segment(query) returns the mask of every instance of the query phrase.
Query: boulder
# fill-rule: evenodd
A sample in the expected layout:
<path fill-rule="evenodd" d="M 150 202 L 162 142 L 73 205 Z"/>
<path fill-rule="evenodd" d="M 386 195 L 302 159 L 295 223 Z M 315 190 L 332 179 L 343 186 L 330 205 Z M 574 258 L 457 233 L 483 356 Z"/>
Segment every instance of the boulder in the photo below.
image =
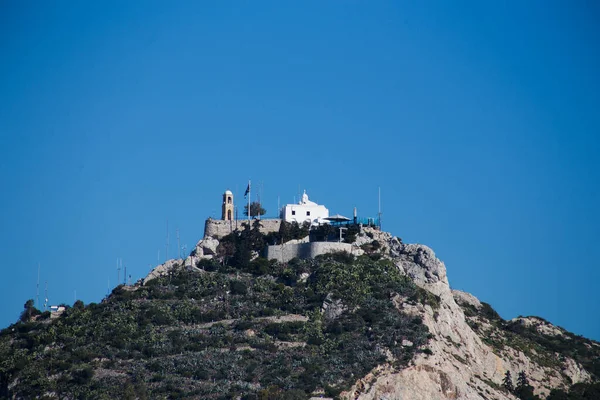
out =
<path fill-rule="evenodd" d="M 144 279 L 144 285 L 150 281 L 158 277 L 166 275 L 171 271 L 177 268 L 182 266 L 181 260 L 171 259 L 160 265 L 154 268 Z"/>
<path fill-rule="evenodd" d="M 331 321 L 336 319 L 344 312 L 346 308 L 340 299 L 333 299 L 332 295 L 328 294 L 323 303 L 322 308 L 322 312 L 326 321 Z"/>
<path fill-rule="evenodd" d="M 217 248 L 219 244 L 219 241 L 215 238 L 209 236 L 200 241 L 200 245 L 203 251 L 203 255 L 213 255 L 213 256 L 217 254 Z"/>

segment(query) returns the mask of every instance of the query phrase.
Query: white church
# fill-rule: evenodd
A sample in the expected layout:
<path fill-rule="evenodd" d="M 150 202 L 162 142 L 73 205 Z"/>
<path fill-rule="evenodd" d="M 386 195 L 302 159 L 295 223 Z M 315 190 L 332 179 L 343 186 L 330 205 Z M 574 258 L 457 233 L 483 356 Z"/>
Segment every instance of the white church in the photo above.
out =
<path fill-rule="evenodd" d="M 280 218 L 288 222 L 296 222 L 300 224 L 305 222 L 309 222 L 313 225 L 327 223 L 330 222 L 324 219 L 329 217 L 329 210 L 324 206 L 309 200 L 308 196 L 304 190 L 301 200 L 296 204 L 286 204 L 280 211 Z"/>

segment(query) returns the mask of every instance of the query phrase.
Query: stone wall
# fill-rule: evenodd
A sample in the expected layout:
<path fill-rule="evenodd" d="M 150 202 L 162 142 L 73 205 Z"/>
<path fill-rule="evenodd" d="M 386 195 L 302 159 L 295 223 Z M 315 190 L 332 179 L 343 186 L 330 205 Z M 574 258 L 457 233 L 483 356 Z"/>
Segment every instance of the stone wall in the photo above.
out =
<path fill-rule="evenodd" d="M 205 223 L 205 227 L 204 236 L 205 238 L 209 236 L 219 239 L 231 233 L 236 230 L 242 230 L 248 224 L 248 220 L 227 221 L 208 218 Z M 264 219 L 259 221 L 261 226 L 260 230 L 263 234 L 267 234 L 271 232 L 275 232 L 279 231 L 281 223 L 281 219 Z M 255 220 L 251 220 L 250 223 L 253 224 Z"/>
<path fill-rule="evenodd" d="M 345 251 L 349 253 L 353 253 L 353 248 L 352 244 L 335 242 L 312 242 L 308 243 L 286 243 L 282 245 L 267 246 L 266 257 L 268 259 L 275 259 L 280 262 L 287 262 L 292 259 L 297 257 L 302 259 L 313 258 L 319 255 L 335 252 Z M 360 249 L 354 249 L 354 253 L 358 253 Z"/>

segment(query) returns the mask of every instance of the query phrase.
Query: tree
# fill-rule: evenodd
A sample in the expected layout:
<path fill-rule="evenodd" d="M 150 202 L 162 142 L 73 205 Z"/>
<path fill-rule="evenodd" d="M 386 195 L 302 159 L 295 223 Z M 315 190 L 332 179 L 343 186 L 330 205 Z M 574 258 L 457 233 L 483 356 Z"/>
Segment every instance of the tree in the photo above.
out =
<path fill-rule="evenodd" d="M 250 217 L 254 217 L 261 216 L 266 214 L 266 210 L 263 208 L 259 202 L 252 202 L 250 205 Z M 244 215 L 248 216 L 248 205 L 244 205 Z"/>
<path fill-rule="evenodd" d="M 529 385 L 529 384 L 525 371 L 521 371 L 518 376 L 517 383 L 517 388 L 522 387 Z"/>
<path fill-rule="evenodd" d="M 515 390 L 515 394 L 519 399 L 524 400 L 539 400 L 540 398 L 536 395 L 534 394 L 533 387 L 530 385 L 527 385 L 523 386 L 518 386 Z"/>
<path fill-rule="evenodd" d="M 553 389 L 550 393 L 546 400 L 585 400 L 600 399 L 600 383 L 576 383 L 569 388 L 568 393 L 561 389 Z"/>
<path fill-rule="evenodd" d="M 570 400 L 570 398 L 568 394 L 564 391 L 560 389 L 553 389 L 550 393 L 546 399 L 547 400 Z"/>
<path fill-rule="evenodd" d="M 40 313 L 40 312 L 34 305 L 34 300 L 32 299 L 28 299 L 24 305 L 24 310 L 21 314 L 20 317 L 20 321 L 25 322 L 29 321 L 33 316 L 41 314 Z"/>
<path fill-rule="evenodd" d="M 85 305 L 84 305 L 83 301 L 79 300 L 76 300 L 73 306 L 73 308 L 80 311 L 85 309 Z"/>
<path fill-rule="evenodd" d="M 503 385 L 505 389 L 512 393 L 514 390 L 514 388 L 510 371 L 507 370 L 505 374 L 505 376 L 503 380 Z"/>
<path fill-rule="evenodd" d="M 514 392 L 517 397 L 522 400 L 537 400 L 540 398 L 534 394 L 533 387 L 529 383 L 525 371 L 521 371 L 518 376 L 517 385 Z"/>

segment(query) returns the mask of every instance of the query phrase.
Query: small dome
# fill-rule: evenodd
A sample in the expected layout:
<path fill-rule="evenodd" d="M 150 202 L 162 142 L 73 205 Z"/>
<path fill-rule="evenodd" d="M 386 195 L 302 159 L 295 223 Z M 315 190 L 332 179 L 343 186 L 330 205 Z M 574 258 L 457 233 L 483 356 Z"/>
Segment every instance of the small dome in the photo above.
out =
<path fill-rule="evenodd" d="M 224 194 L 229 195 L 233 195 L 233 194 L 230 190 L 226 190 Z"/>

